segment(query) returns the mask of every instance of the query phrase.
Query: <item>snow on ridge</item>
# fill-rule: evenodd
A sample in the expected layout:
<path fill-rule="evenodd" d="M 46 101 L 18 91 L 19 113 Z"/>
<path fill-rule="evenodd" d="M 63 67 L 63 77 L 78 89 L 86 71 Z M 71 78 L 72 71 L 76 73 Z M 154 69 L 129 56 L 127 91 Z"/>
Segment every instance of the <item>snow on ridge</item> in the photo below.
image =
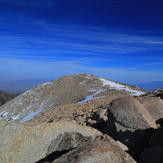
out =
<path fill-rule="evenodd" d="M 35 111 L 28 114 L 20 120 L 19 121 L 18 123 L 23 123 L 28 121 L 32 119 L 38 114 L 44 111 L 39 110 L 37 111 Z"/>
<path fill-rule="evenodd" d="M 9 115 L 9 112 L 5 111 L 7 112 L 4 111 L 0 113 L 0 120 L 11 121 L 17 120 L 20 116 L 20 114 L 16 115 L 18 116 L 13 116 Z"/>
<path fill-rule="evenodd" d="M 49 99 L 44 100 L 42 103 L 41 103 L 36 111 L 32 111 L 26 114 L 25 115 L 22 119 L 19 120 L 19 123 L 23 123 L 28 121 L 32 119 L 38 114 L 44 111 L 45 111 L 45 110 L 44 106 L 48 103 Z M 30 108 L 36 105 L 37 104 L 33 104 L 29 106 L 26 108 L 26 111 L 30 111 Z M 48 107 L 50 107 L 49 105 Z"/>
<path fill-rule="evenodd" d="M 127 86 L 122 85 L 117 83 L 103 78 L 99 78 L 100 82 L 101 80 L 103 84 L 103 86 L 109 86 L 114 88 L 118 90 L 124 90 L 132 93 L 130 94 L 133 96 L 138 96 L 143 94 L 145 93 L 141 91 L 137 91 L 132 89 Z"/>
<path fill-rule="evenodd" d="M 93 97 L 95 96 L 101 92 L 105 91 L 101 89 L 95 92 L 91 95 L 87 96 L 77 103 L 79 104 L 84 103 L 91 100 L 96 99 L 102 98 L 107 96 L 105 96 Z M 89 90 L 91 92 L 96 90 Z"/>
<path fill-rule="evenodd" d="M 51 82 L 47 82 L 40 85 L 42 88 L 42 86 L 51 85 L 53 83 Z"/>
<path fill-rule="evenodd" d="M 31 95 L 35 95 L 35 91 L 36 93 L 35 89 L 37 88 L 38 89 L 43 88 L 48 85 L 51 85 L 53 83 L 51 82 L 47 82 L 45 83 L 44 83 L 33 88 L 29 90 L 28 90 L 22 94 L 22 96 Z"/>
<path fill-rule="evenodd" d="M 85 83 L 85 81 L 83 81 L 78 84 L 84 85 Z"/>

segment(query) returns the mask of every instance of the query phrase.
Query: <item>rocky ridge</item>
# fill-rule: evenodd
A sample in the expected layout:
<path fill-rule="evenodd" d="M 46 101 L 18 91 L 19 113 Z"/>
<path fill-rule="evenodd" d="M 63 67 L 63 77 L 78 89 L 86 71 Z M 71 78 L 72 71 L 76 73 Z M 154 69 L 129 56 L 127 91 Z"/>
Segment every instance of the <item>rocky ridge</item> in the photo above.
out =
<path fill-rule="evenodd" d="M 145 95 L 144 93 L 144 96 L 155 97 L 161 97 L 159 98 L 163 99 L 163 89 L 156 89 L 156 90 L 149 92 L 148 91 Z"/>
<path fill-rule="evenodd" d="M 162 163 L 162 153 L 163 149 L 162 140 L 162 134 L 163 100 L 155 96 L 142 95 L 144 92 L 135 87 L 131 87 L 120 83 L 86 74 L 67 76 L 51 82 L 39 86 L 23 94 L 0 108 L 3 113 L 6 108 L 11 117 L 6 114 L 1 115 L 1 118 L 7 121 L 0 121 L 0 139 L 4 141 L 0 141 L 0 162 L 4 163 L 7 162 L 16 163 L 27 162 L 46 163 L 57 162 L 61 163 L 84 162 L 92 163 L 97 162 L 117 162 L 121 163 L 125 162 L 152 163 Z M 20 114 L 15 115 L 15 107 Z M 18 121 L 22 123 L 10 123 L 13 121 Z M 18 119 L 12 117 L 19 115 Z M 26 108 L 28 110 L 24 114 Z M 24 107 L 25 109 L 19 109 Z M 44 108 L 39 110 L 38 108 Z M 156 150 L 159 152 L 154 152 Z"/>
<path fill-rule="evenodd" d="M 17 94 L 10 94 L 0 90 L 0 106 L 2 106 L 3 105 L 17 96 L 19 95 Z"/>
<path fill-rule="evenodd" d="M 87 74 L 80 74 L 78 75 L 66 76 L 58 79 L 51 82 L 42 84 L 20 95 L 11 101 L 0 107 L 1 119 L 8 121 L 17 121 L 24 122 L 29 120 L 39 113 L 44 111 L 50 108 L 65 104 L 83 103 L 92 99 L 96 99 L 110 96 L 111 95 L 133 95 L 137 96 L 144 93 L 144 92 L 135 87 L 130 86 L 102 78 L 94 76 Z"/>

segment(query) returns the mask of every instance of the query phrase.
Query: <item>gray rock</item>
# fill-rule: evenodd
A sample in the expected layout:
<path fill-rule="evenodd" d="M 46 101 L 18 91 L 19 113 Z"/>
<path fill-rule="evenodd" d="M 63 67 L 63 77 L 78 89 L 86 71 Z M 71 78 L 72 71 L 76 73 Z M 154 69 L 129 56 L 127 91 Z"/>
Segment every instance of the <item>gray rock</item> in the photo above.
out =
<path fill-rule="evenodd" d="M 144 105 L 144 106 L 148 111 L 155 121 L 163 117 L 163 100 L 162 100 L 158 97 L 150 97 L 146 96 L 144 97 L 140 97 L 139 96 L 138 101 Z"/>
<path fill-rule="evenodd" d="M 114 140 L 108 136 L 107 135 L 107 139 L 90 142 L 82 144 L 82 145 L 75 149 L 62 156 L 53 162 L 54 163 L 100 163 L 98 162 L 105 163 L 137 163 L 125 152 L 124 152 Z"/>
<path fill-rule="evenodd" d="M 127 97 L 121 97 L 114 100 L 111 102 L 109 110 L 111 114 L 113 114 L 114 117 L 116 121 L 117 122 L 124 127 L 136 130 L 139 129 L 144 129 L 152 127 L 155 128 L 157 127 L 155 123 L 155 121 L 151 116 L 150 114 L 146 109 L 136 98 L 129 96 Z M 109 117 L 109 114 L 108 115 Z"/>
<path fill-rule="evenodd" d="M 33 163 L 38 161 L 48 156 L 48 155 L 57 151 L 61 151 L 68 150 L 78 147 L 81 143 L 89 141 L 94 141 L 96 138 L 101 137 L 102 134 L 98 131 L 89 127 L 86 127 L 71 123 L 63 123 L 59 122 L 61 123 L 44 123 L 40 125 L 32 126 L 25 124 L 19 124 L 11 123 L 13 124 L 8 124 L 0 128 L 0 162 L 3 163 L 7 162 L 18 163 Z"/>

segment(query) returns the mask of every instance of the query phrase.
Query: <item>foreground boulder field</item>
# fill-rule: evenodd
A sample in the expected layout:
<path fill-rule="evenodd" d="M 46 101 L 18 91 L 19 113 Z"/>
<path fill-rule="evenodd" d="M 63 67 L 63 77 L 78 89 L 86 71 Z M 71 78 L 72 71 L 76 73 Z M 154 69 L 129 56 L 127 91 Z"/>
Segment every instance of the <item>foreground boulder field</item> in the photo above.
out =
<path fill-rule="evenodd" d="M 5 163 L 48 163 L 52 162 L 57 163 L 80 163 L 84 162 L 93 163 L 98 162 L 103 163 L 130 163 L 134 162 L 147 163 L 163 163 L 163 145 L 162 139 L 163 113 L 163 100 L 156 95 L 147 93 L 134 86 L 130 86 L 120 83 L 87 74 L 81 74 L 79 75 L 66 76 L 48 83 L 43 84 L 24 93 L 0 107 L 0 139 L 0 162 Z"/>

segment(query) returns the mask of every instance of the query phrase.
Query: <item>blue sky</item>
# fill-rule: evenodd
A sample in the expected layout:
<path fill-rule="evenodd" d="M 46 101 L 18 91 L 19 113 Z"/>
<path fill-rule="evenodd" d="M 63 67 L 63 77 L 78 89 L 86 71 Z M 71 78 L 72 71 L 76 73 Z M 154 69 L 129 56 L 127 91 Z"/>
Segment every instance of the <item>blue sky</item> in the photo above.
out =
<path fill-rule="evenodd" d="M 163 81 L 163 2 L 159 0 L 84 0 L 0 0 L 0 80 L 35 79 L 55 79 L 64 75 L 78 74 L 84 72 L 122 82 L 132 83 L 158 81 Z"/>

